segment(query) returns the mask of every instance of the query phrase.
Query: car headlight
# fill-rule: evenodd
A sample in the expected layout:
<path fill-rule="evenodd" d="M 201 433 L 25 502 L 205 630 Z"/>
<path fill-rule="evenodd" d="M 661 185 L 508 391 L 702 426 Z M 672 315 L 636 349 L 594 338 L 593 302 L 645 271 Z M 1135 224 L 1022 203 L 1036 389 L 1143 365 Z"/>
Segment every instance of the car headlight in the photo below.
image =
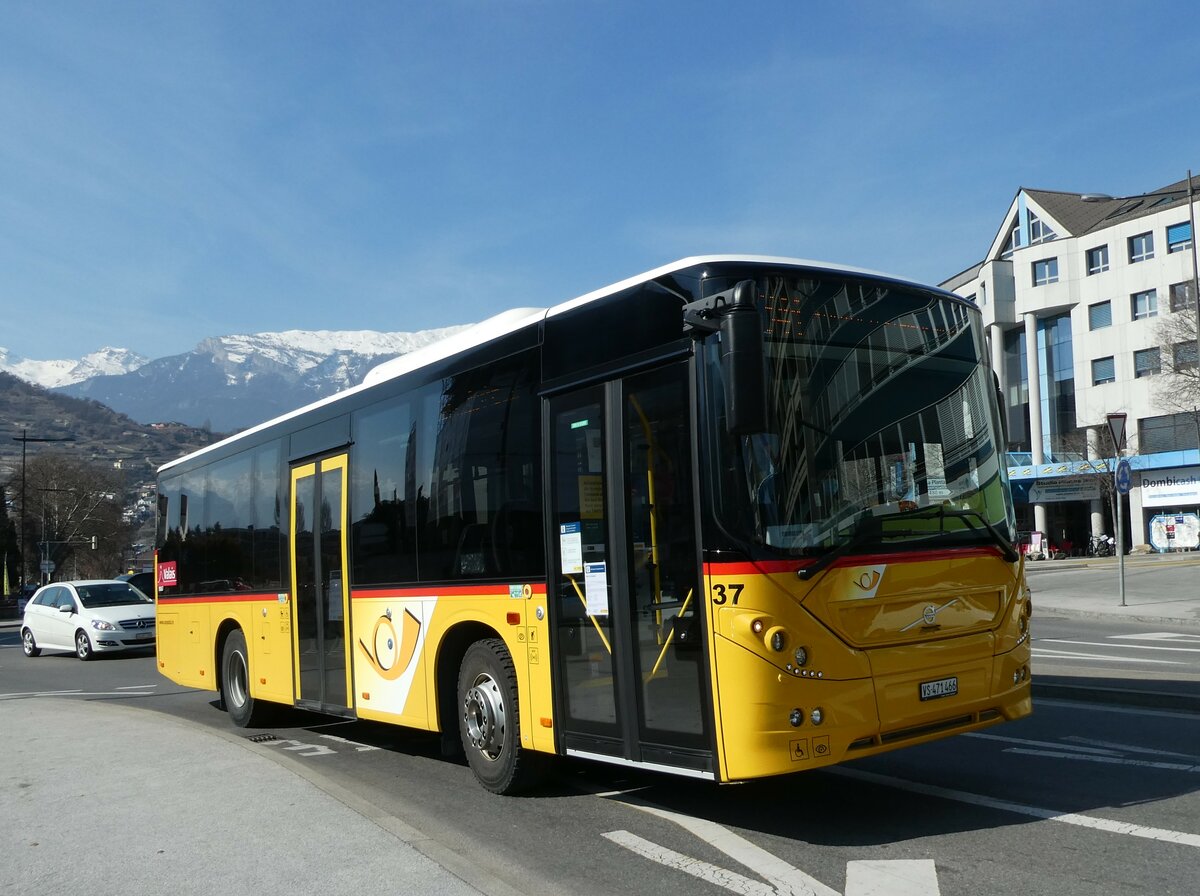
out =
<path fill-rule="evenodd" d="M 107 621 L 98 619 L 93 619 L 91 622 L 91 626 L 98 631 L 120 631 L 120 628 L 116 625 Z"/>

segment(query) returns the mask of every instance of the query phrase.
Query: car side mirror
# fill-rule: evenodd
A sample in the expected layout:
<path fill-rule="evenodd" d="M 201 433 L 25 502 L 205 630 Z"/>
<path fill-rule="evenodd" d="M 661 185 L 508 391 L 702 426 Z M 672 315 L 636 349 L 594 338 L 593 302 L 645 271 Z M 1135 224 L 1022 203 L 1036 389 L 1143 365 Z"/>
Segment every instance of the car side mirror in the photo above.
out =
<path fill-rule="evenodd" d="M 60 613 L 71 614 L 75 612 L 75 609 L 73 605 L 61 605 L 57 608 Z"/>

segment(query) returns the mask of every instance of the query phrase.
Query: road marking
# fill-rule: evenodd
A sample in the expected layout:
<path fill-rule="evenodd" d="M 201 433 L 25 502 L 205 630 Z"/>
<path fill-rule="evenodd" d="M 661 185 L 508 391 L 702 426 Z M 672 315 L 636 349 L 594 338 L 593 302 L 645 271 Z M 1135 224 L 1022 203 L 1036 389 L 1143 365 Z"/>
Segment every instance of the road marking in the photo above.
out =
<path fill-rule="evenodd" d="M 717 866 L 697 860 L 651 842 L 623 830 L 601 834 L 607 839 L 659 864 L 682 871 L 707 882 L 731 891 L 749 896 L 777 896 L 778 891 L 766 884 L 752 880 Z"/>
<path fill-rule="evenodd" d="M 1163 641 L 1178 641 L 1186 643 L 1195 643 L 1200 644 L 1200 635 L 1175 632 L 1156 632 L 1152 633 L 1143 633 L 1107 636 L 1113 640 L 1140 640 Z"/>
<path fill-rule="evenodd" d="M 940 894 L 935 865 L 932 860 L 860 860 L 847 863 L 846 896 L 936 896 Z"/>
<path fill-rule="evenodd" d="M 1033 643 L 1046 644 L 1055 643 L 1081 646 L 1104 647 L 1115 647 L 1127 650 L 1145 650 L 1196 653 L 1200 653 L 1200 647 L 1172 647 L 1136 644 L 1119 644 L 1115 645 L 1108 641 L 1102 642 L 1093 642 L 1064 639 L 1037 638 Z M 1120 636 L 1113 636 L 1114 641 Z"/>
<path fill-rule="evenodd" d="M 812 894 L 816 896 L 840 896 L 835 891 L 746 839 L 711 821 L 669 811 L 639 800 L 625 798 L 622 802 L 641 811 L 675 823 L 768 881 L 778 894 Z"/>
<path fill-rule="evenodd" d="M 339 736 L 328 734 L 321 734 L 320 737 L 327 739 L 349 746 L 353 746 L 356 752 L 378 751 L 379 747 L 363 744 Z"/>
<path fill-rule="evenodd" d="M 155 684 L 143 684 L 145 685 L 124 686 L 118 687 L 117 690 L 138 690 L 153 689 L 158 686 Z"/>
<path fill-rule="evenodd" d="M 889 777 L 857 769 L 838 766 L 827 769 L 829 773 L 883 786 L 968 804 L 1106 832 L 1200 848 L 1200 835 L 1145 826 L 1033 806 L 955 790 L 938 786 Z"/>
<path fill-rule="evenodd" d="M 1105 756 L 1072 752 L 1013 747 L 1003 752 L 1019 755 L 1035 756 L 1043 758 L 1057 758 L 1078 761 L 1127 766 L 1131 767 L 1194 773 L 1200 772 L 1200 765 L 1131 759 L 1117 756 Z"/>
<path fill-rule="evenodd" d="M 976 739 L 989 740 L 1029 747 L 1042 747 L 1058 749 L 1062 748 L 1061 742 L 1057 741 L 1050 742 L 1017 738 L 1000 735 L 977 732 L 972 732 L 963 736 Z M 1099 754 L 1111 755 L 1116 751 L 1112 749 L 1096 747 L 1074 747 L 1073 749 Z"/>
<path fill-rule="evenodd" d="M 1161 660 L 1138 657 L 1124 657 L 1108 654 L 1092 654 L 1050 649 L 1040 649 L 1034 645 L 1032 652 L 1033 658 L 1059 659 L 1096 660 L 1117 663 L 1131 663 L 1165 665 L 1188 665 L 1187 663 L 1167 660 Z"/>
<path fill-rule="evenodd" d="M 84 693 L 79 689 L 73 689 L 69 690 L 28 692 L 17 692 L 0 694 L 0 700 L 28 698 L 33 697 L 62 696 L 68 696 L 81 695 Z"/>
<path fill-rule="evenodd" d="M 1173 757 L 1187 759 L 1200 764 L 1200 757 L 1182 753 L 1115 743 L 1085 738 L 1072 735 L 1063 738 L 1064 741 L 1089 745 L 1119 751 Z"/>

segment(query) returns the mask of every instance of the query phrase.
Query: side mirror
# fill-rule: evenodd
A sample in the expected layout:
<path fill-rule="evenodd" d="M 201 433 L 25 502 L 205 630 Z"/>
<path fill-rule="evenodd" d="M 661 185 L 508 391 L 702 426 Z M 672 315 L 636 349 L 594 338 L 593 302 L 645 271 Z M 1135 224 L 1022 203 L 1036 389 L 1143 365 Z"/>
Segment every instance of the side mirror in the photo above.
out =
<path fill-rule="evenodd" d="M 73 604 L 65 604 L 63 605 L 59 605 L 58 610 L 61 613 L 68 614 L 72 614 L 75 612 L 75 608 Z"/>
<path fill-rule="evenodd" d="M 726 385 L 725 395 L 727 428 L 731 434 L 741 435 L 759 433 L 766 430 L 766 387 L 764 365 L 764 331 L 762 319 L 757 306 L 754 280 L 744 280 L 735 285 L 731 307 L 720 318 L 721 349 L 720 354 Z"/>

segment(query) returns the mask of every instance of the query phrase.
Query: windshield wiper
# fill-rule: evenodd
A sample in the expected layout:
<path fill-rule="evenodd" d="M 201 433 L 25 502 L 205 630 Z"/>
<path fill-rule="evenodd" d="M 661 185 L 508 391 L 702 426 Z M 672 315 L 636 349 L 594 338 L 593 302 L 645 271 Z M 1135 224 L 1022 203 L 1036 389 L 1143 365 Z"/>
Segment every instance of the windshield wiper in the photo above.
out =
<path fill-rule="evenodd" d="M 909 537 L 932 534 L 924 530 L 904 529 L 883 530 L 883 522 L 887 520 L 906 519 L 958 519 L 974 532 L 985 531 L 998 547 L 1007 562 L 1017 562 L 1019 555 L 1010 541 L 988 521 L 981 512 L 974 510 L 961 510 L 938 505 L 879 517 L 867 516 L 860 517 L 854 528 L 852 537 L 819 557 L 815 562 L 797 570 L 798 577 L 806 581 L 838 559 L 874 539 L 897 537 Z M 972 517 L 982 524 L 982 528 L 972 522 Z M 865 527 L 867 522 L 875 522 L 875 526 Z M 940 532 L 945 531 L 943 522 Z"/>
<path fill-rule="evenodd" d="M 852 536 L 845 542 L 836 546 L 820 556 L 816 561 L 797 570 L 797 577 L 806 581 L 841 557 L 870 542 L 893 537 L 909 537 L 924 534 L 921 530 L 903 529 L 883 530 L 882 520 L 895 518 L 900 515 L 888 517 L 874 517 L 868 514 L 860 517 L 854 527 Z M 866 523 L 876 523 L 868 527 Z"/>
<path fill-rule="evenodd" d="M 978 520 L 994 542 L 1000 549 L 1006 562 L 1016 562 L 1019 558 L 1019 554 L 1011 542 L 978 510 L 946 508 L 943 504 L 935 508 L 929 508 L 917 518 L 952 518 L 959 519 L 974 531 L 979 531 L 979 527 L 970 522 L 972 517 Z"/>

